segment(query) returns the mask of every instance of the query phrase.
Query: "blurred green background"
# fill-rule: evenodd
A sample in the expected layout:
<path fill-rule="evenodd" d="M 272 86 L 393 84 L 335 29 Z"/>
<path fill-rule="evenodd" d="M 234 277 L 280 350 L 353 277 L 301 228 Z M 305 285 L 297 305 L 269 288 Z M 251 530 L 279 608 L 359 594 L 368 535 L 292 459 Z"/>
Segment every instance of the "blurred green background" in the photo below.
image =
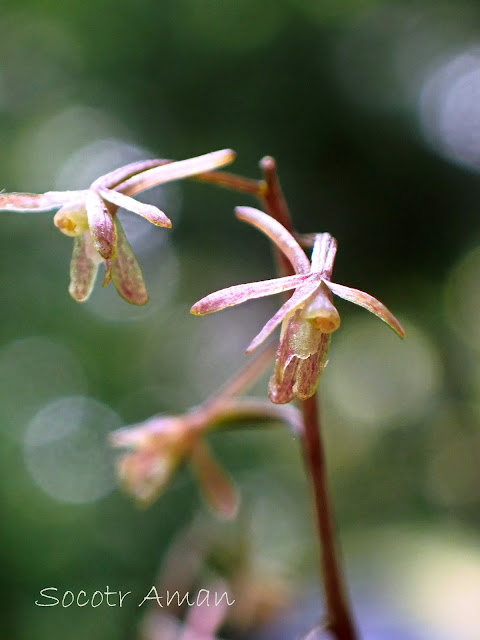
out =
<path fill-rule="evenodd" d="M 480 137 L 480 6 L 475 2 L 348 0 L 116 0 L 3 0 L 0 10 L 0 184 L 7 191 L 38 191 L 83 188 L 100 174 L 134 160 L 159 156 L 179 159 L 230 146 L 238 152 L 234 171 L 257 178 L 259 158 L 269 153 L 277 158 L 283 188 L 300 232 L 330 231 L 340 242 L 333 280 L 371 292 L 397 314 L 408 332 L 403 343 L 367 313 L 340 301 L 342 327 L 335 335 L 321 389 L 332 484 L 348 573 L 366 639 L 372 637 L 383 616 L 411 629 L 399 638 L 480 639 Z M 51 215 L 3 214 L 0 241 L 0 476 L 1 636 L 18 640 L 135 638 L 143 612 L 136 604 L 152 585 L 166 549 L 203 507 L 187 472 L 179 475 L 168 492 L 145 512 L 116 490 L 106 435 L 111 429 L 161 413 L 178 413 L 199 402 L 236 369 L 245 347 L 275 307 L 277 300 L 258 301 L 202 320 L 188 315 L 192 302 L 219 287 L 274 276 L 270 252 L 262 235 L 233 219 L 233 206 L 254 203 L 250 198 L 193 182 L 156 189 L 141 198 L 162 206 L 175 224 L 171 233 L 123 215 L 125 228 L 144 269 L 151 300 L 145 308 L 132 308 L 99 283 L 90 301 L 80 306 L 67 295 L 71 241 L 54 228 Z M 294 602 L 316 579 L 314 557 L 316 550 L 307 491 L 297 445 L 286 432 L 249 430 L 214 436 L 213 446 L 240 486 L 246 507 L 242 519 L 257 569 L 284 581 Z M 106 585 L 138 594 L 122 608 L 35 607 L 41 588 L 104 590 Z M 211 524 L 225 544 L 235 547 L 235 527 Z"/>

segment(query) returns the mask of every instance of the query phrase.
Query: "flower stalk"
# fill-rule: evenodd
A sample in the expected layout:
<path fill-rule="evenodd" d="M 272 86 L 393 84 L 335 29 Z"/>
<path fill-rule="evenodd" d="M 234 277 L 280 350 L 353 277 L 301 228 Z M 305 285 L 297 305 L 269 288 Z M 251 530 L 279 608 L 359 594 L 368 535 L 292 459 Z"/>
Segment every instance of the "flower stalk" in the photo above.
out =
<path fill-rule="evenodd" d="M 324 619 L 324 628 L 330 631 L 336 640 L 360 640 L 353 619 L 348 595 L 345 587 L 340 553 L 338 547 L 332 502 L 328 482 L 326 459 L 316 393 L 309 398 L 300 401 L 303 423 L 302 446 L 313 501 L 315 520 L 320 546 L 321 570 L 326 608 Z M 261 163 L 268 189 L 264 197 L 266 211 L 289 231 L 293 232 L 290 213 L 281 189 L 274 159 L 266 156 Z M 285 276 L 293 273 L 292 266 L 282 253 L 276 250 L 276 260 L 279 274 Z"/>
<path fill-rule="evenodd" d="M 326 461 L 316 394 L 314 392 L 310 397 L 300 400 L 302 422 L 300 434 L 305 464 L 313 498 L 315 522 L 320 544 L 321 573 L 323 582 L 326 610 L 322 627 L 330 632 L 336 640 L 359 640 L 344 582 L 341 559 L 338 545 L 327 472 Z M 274 256 L 280 276 L 300 279 L 311 268 L 305 255 L 300 255 L 291 241 L 294 234 L 291 216 L 280 185 L 274 159 L 266 156 L 260 164 L 264 174 L 264 188 L 257 193 L 251 192 L 259 198 L 270 217 L 282 226 L 288 235 L 280 231 L 285 242 L 276 242 L 273 235 L 263 227 L 260 228 L 274 240 Z M 320 267 L 330 278 L 336 250 L 336 241 L 328 234 L 321 234 L 312 257 L 312 268 Z M 363 304 L 364 299 L 360 300 L 356 291 L 354 300 L 351 294 L 349 299 L 377 314 L 379 310 L 383 313 L 383 309 Z M 323 314 L 322 322 L 334 319 L 336 309 L 331 305 L 327 314 Z M 247 208 L 239 208 L 236 215 L 246 221 L 251 217 Z M 325 295 L 315 298 L 325 307 L 331 302 L 325 291 Z M 392 325 L 389 317 L 387 321 L 400 335 L 403 331 L 399 325 Z M 349 288 L 336 289 L 345 298 L 345 290 Z M 234 187 L 233 180 L 225 185 Z M 255 347 L 254 340 L 248 350 Z M 230 301 L 234 304 L 235 293 Z M 215 180 L 218 174 L 211 174 Z M 369 305 L 375 299 L 369 298 Z M 283 288 L 277 288 L 277 292 L 281 292 Z M 304 276 L 305 282 L 309 275 Z"/>

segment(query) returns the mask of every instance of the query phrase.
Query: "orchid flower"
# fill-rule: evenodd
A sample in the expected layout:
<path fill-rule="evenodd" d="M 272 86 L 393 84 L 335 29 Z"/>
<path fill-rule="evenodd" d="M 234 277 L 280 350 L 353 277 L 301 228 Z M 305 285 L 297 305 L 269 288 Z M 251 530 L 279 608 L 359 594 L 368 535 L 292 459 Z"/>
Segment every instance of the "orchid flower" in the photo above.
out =
<path fill-rule="evenodd" d="M 303 427 L 300 412 L 293 406 L 273 406 L 267 399 L 250 397 L 235 397 L 249 387 L 271 359 L 271 350 L 267 349 L 217 392 L 198 406 L 183 414 L 172 416 L 155 416 L 143 423 L 116 430 L 111 435 L 112 446 L 128 450 L 118 461 L 117 472 L 121 482 L 127 491 L 135 496 L 140 503 L 149 504 L 163 492 L 179 466 L 188 461 L 204 497 L 211 508 L 223 518 L 232 518 L 237 511 L 239 502 L 238 494 L 226 474 L 213 457 L 206 441 L 206 434 L 221 426 L 226 427 L 240 425 L 246 421 L 263 422 L 270 424 L 274 421 L 285 422 L 297 436 Z"/>
<path fill-rule="evenodd" d="M 400 337 L 404 337 L 404 331 L 399 322 L 383 304 L 367 293 L 331 282 L 331 276 L 337 248 L 336 240 L 328 233 L 316 234 L 310 261 L 296 239 L 278 221 L 259 210 L 250 207 L 237 207 L 236 212 L 237 217 L 264 232 L 287 257 L 295 271 L 295 275 L 230 287 L 210 294 L 193 305 L 191 313 L 195 315 L 205 315 L 253 299 L 293 290 L 293 294 L 266 324 L 247 348 L 247 354 L 260 345 L 281 322 L 282 326 L 279 346 L 276 354 L 275 367 L 269 386 L 270 399 L 277 404 L 289 403 L 293 398 L 306 399 L 315 393 L 319 378 L 325 367 L 331 333 L 340 327 L 340 317 L 332 301 L 332 293 L 365 308 L 387 323 Z"/>
<path fill-rule="evenodd" d="M 96 179 L 87 190 L 69 191 L 52 191 L 41 194 L 15 193 L 0 193 L 0 211 L 25 212 L 44 212 L 58 210 L 54 217 L 54 223 L 61 232 L 75 239 L 70 271 L 71 281 L 68 291 L 76 301 L 85 301 L 92 291 L 99 264 L 104 261 L 106 273 L 104 285 L 112 280 L 119 294 L 130 303 L 142 305 L 147 302 L 148 296 L 140 267 L 115 213 L 119 207 L 143 217 L 156 226 L 171 228 L 171 222 L 164 212 L 152 205 L 136 201 L 131 196 L 159 184 L 213 170 L 234 161 L 234 151 L 222 150 L 182 161 L 167 163 L 163 160 L 150 160 L 131 163 Z"/>
<path fill-rule="evenodd" d="M 222 424 L 250 420 L 284 420 L 297 432 L 301 427 L 301 418 L 293 407 L 273 408 L 269 402 L 259 398 L 224 398 L 212 404 L 206 403 L 182 415 L 174 416 L 156 416 L 140 424 L 122 428 L 111 433 L 112 446 L 129 450 L 118 460 L 117 471 L 121 482 L 127 491 L 135 496 L 140 503 L 148 505 L 163 492 L 178 468 L 185 462 L 189 462 L 205 500 L 214 511 L 223 518 L 230 519 L 237 513 L 239 500 L 238 495 L 230 480 L 213 456 L 205 440 L 206 433 Z"/>

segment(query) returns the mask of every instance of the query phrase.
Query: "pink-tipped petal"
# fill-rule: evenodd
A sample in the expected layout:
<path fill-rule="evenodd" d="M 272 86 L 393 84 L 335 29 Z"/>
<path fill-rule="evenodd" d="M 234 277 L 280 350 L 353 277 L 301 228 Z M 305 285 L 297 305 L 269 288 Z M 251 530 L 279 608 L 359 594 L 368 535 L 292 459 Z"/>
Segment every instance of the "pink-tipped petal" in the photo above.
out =
<path fill-rule="evenodd" d="M 41 194 L 19 193 L 0 193 L 0 210 L 4 211 L 32 213 L 35 212 L 46 212 L 54 210 L 67 203 L 84 198 L 85 192 L 81 191 L 72 191 L 58 192 L 52 191 Z"/>
<path fill-rule="evenodd" d="M 386 306 L 372 296 L 362 291 L 341 285 L 325 280 L 327 287 L 336 295 L 344 299 L 362 307 L 368 310 L 385 322 L 402 338 L 405 336 L 404 330 L 399 322 Z"/>
<path fill-rule="evenodd" d="M 305 253 L 293 236 L 277 221 L 267 214 L 257 209 L 250 207 L 236 207 L 235 212 L 237 218 L 248 223 L 257 228 L 267 235 L 287 257 L 298 274 L 305 274 L 310 272 L 311 268 L 310 262 Z"/>
<path fill-rule="evenodd" d="M 215 459 L 207 446 L 204 442 L 199 441 L 194 447 L 191 454 L 191 458 L 192 468 L 199 482 L 202 493 L 208 505 L 223 519 L 233 519 L 238 512 L 239 502 L 239 495 L 228 476 Z"/>
<path fill-rule="evenodd" d="M 95 251 L 89 233 L 87 232 L 74 238 L 74 245 L 70 269 L 70 278 L 69 293 L 76 301 L 81 302 L 87 300 L 90 295 L 93 288 L 99 264 L 98 255 Z"/>
<path fill-rule="evenodd" d="M 93 191 L 88 191 L 85 200 L 85 204 L 87 212 L 89 229 L 92 237 L 93 244 L 97 252 L 105 259 L 109 259 L 115 257 L 116 241 L 116 234 L 115 225 L 112 217 L 105 204 L 99 194 Z"/>
<path fill-rule="evenodd" d="M 112 189 L 129 178 L 137 174 L 155 167 L 170 163 L 170 160 L 160 159 L 152 159 L 154 160 L 137 161 L 124 166 L 110 172 L 98 178 L 92 183 L 90 187 L 92 190 L 105 189 Z"/>
<path fill-rule="evenodd" d="M 311 257 L 311 268 L 312 272 L 319 272 L 329 279 L 333 269 L 333 265 L 337 249 L 337 241 L 328 233 L 324 233 L 320 234 L 316 234 Z"/>
<path fill-rule="evenodd" d="M 117 257 L 111 261 L 111 278 L 120 296 L 130 303 L 137 305 L 144 305 L 148 300 L 148 295 L 140 266 L 118 220 L 116 221 L 117 235 Z"/>
<path fill-rule="evenodd" d="M 137 214 L 143 217 L 156 226 L 171 228 L 172 224 L 170 220 L 163 211 L 152 205 L 140 202 L 117 191 L 104 189 L 100 189 L 99 193 L 102 198 L 117 206 Z"/>
<path fill-rule="evenodd" d="M 309 274 L 304 275 L 297 275 L 245 284 L 233 286 L 213 293 L 203 298 L 192 306 L 191 311 L 192 315 L 204 315 L 224 309 L 244 302 L 250 299 L 254 299 L 284 292 L 300 286 L 310 278 Z"/>
<path fill-rule="evenodd" d="M 181 161 L 174 162 L 153 168 L 135 175 L 118 186 L 118 190 L 127 195 L 133 195 L 156 185 L 188 177 L 210 171 L 231 163 L 235 159 L 235 154 L 230 148 Z"/>
<path fill-rule="evenodd" d="M 321 284 L 321 278 L 319 274 L 311 274 L 302 286 L 298 288 L 289 299 L 266 324 L 256 337 L 252 341 L 245 352 L 249 353 L 256 348 L 268 337 L 287 315 L 303 304 L 318 288 Z"/>

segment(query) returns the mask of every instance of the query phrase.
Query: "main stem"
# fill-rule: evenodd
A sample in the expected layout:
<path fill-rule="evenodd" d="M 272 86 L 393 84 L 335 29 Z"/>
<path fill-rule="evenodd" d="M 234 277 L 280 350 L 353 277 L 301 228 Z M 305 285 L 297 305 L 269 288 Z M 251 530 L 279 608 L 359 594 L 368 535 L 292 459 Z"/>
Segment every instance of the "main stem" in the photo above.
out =
<path fill-rule="evenodd" d="M 328 483 L 324 445 L 322 437 L 316 395 L 300 403 L 304 423 L 303 442 L 304 456 L 313 496 L 316 525 L 320 542 L 321 566 L 327 613 L 323 627 L 337 640 L 360 640 L 355 627 L 343 578 L 340 556 L 337 544 L 332 504 Z M 293 233 L 293 227 L 290 214 L 279 182 L 274 159 L 266 156 L 260 163 L 265 177 L 263 181 L 257 181 L 223 172 L 210 172 L 196 176 L 197 180 L 215 183 L 221 186 L 258 196 L 268 213 Z M 293 273 L 290 263 L 282 253 L 275 249 L 275 256 L 280 275 L 289 275 Z"/>
<path fill-rule="evenodd" d="M 356 631 L 343 578 L 340 555 L 337 545 L 332 503 L 328 483 L 325 452 L 322 435 L 316 396 L 300 402 L 304 425 L 303 442 L 304 457 L 309 477 L 314 503 L 315 520 L 320 542 L 321 565 L 326 606 L 327 611 L 323 628 L 329 631 L 336 640 L 358 640 L 359 636 Z M 270 157 L 265 157 L 261 163 L 267 188 L 262 198 L 267 212 L 293 233 L 291 218 L 277 175 L 275 161 Z M 276 251 L 276 259 L 280 275 L 288 275 L 292 273 L 291 265 L 282 254 Z"/>
<path fill-rule="evenodd" d="M 314 509 L 316 524 L 321 544 L 320 547 L 323 581 L 327 612 L 324 627 L 330 631 L 337 640 L 358 640 L 358 635 L 355 628 L 342 575 L 341 562 L 337 545 L 332 503 L 328 483 L 325 452 L 319 418 L 316 395 L 301 402 L 304 426 L 304 436 L 303 440 L 304 456 L 309 475 L 311 488 L 314 499 Z"/>

